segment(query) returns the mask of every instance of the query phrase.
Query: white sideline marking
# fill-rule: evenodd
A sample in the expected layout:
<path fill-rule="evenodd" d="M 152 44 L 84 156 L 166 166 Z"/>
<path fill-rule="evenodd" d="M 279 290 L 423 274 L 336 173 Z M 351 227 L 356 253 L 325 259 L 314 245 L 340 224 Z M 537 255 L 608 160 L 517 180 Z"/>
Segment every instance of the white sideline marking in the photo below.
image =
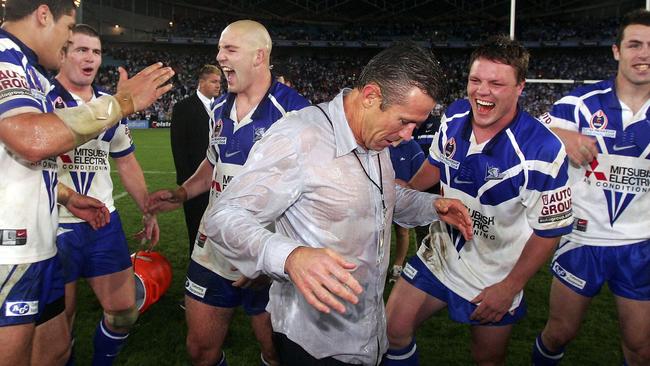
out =
<path fill-rule="evenodd" d="M 122 192 L 113 196 L 113 200 L 116 201 L 128 195 L 128 192 Z"/>
<path fill-rule="evenodd" d="M 174 171 L 143 171 L 144 174 L 155 174 L 153 175 L 160 174 L 158 175 L 167 174 L 176 174 L 176 172 Z M 118 173 L 117 170 L 112 170 L 111 173 Z"/>

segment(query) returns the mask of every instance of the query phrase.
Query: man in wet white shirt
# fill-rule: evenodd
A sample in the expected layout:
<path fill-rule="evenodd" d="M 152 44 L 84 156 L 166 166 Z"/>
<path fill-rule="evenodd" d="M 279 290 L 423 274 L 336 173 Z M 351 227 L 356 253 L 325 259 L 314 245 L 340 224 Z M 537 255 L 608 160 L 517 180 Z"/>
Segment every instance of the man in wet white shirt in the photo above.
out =
<path fill-rule="evenodd" d="M 408 227 L 424 224 L 439 218 L 459 226 L 465 234 L 471 235 L 470 218 L 461 202 L 396 186 L 387 146 L 401 139 L 410 139 L 413 129 L 427 117 L 440 95 L 443 75 L 438 64 L 431 54 L 412 44 L 402 44 L 382 51 L 368 63 L 353 89 L 345 89 L 330 102 L 291 113 L 274 125 L 252 150 L 245 166 L 206 214 L 206 231 L 218 251 L 224 254 L 244 275 L 253 278 L 265 273 L 274 279 L 268 306 L 281 365 L 319 365 L 378 364 L 387 348 L 384 306 L 382 297 L 389 258 L 390 224 L 394 221 Z M 265 227 L 274 222 L 276 233 Z"/>

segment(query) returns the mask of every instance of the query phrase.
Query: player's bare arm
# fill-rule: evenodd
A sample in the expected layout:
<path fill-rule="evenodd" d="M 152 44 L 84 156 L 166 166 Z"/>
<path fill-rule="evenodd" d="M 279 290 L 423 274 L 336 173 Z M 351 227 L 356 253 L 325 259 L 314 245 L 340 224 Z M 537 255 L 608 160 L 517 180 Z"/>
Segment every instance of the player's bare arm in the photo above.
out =
<path fill-rule="evenodd" d="M 206 157 L 199 166 L 193 175 L 179 187 L 175 189 L 164 189 L 153 192 L 149 195 L 146 206 L 146 212 L 150 214 L 155 214 L 159 212 L 165 212 L 177 209 L 181 207 L 182 203 L 209 190 L 211 185 L 213 168 Z"/>
<path fill-rule="evenodd" d="M 16 109 L 11 115 L 5 115 L 0 121 L 0 140 L 12 151 L 26 160 L 34 162 L 66 152 L 96 136 L 112 126 L 124 117 L 147 107 L 163 94 L 172 89 L 172 84 L 164 84 L 175 74 L 170 67 L 163 67 L 160 62 L 147 67 L 129 80 L 124 69 L 120 68 L 120 81 L 118 85 L 118 93 L 114 96 L 103 96 L 81 106 L 57 110 L 53 113 L 46 114 L 34 111 Z"/>

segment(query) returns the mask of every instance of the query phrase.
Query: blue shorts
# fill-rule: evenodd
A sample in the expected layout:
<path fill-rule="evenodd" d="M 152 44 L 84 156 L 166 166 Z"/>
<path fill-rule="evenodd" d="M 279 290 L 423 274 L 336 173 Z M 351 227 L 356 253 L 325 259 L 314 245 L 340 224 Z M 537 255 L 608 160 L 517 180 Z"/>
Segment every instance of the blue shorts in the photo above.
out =
<path fill-rule="evenodd" d="M 244 289 L 232 286 L 234 281 L 229 280 L 221 276 L 191 260 L 188 269 L 185 285 L 185 294 L 194 299 L 201 302 L 215 307 L 232 308 L 242 305 L 245 313 L 251 316 L 260 314 L 265 311 L 266 306 L 269 300 L 269 291 L 270 285 L 258 290 L 248 289 Z"/>
<path fill-rule="evenodd" d="M 0 326 L 7 326 L 32 323 L 40 324 L 50 319 L 64 311 L 64 287 L 63 276 L 60 261 L 56 257 L 34 263 L 14 265 L 0 265 L 0 296 L 5 296 L 0 304 Z"/>
<path fill-rule="evenodd" d="M 110 217 L 110 223 L 95 231 L 88 223 L 60 224 L 57 237 L 58 254 L 62 264 L 66 283 L 72 282 L 81 278 L 90 278 L 123 271 L 131 266 L 131 262 L 128 245 L 118 213 L 114 210 Z"/>
<path fill-rule="evenodd" d="M 598 294 L 605 281 L 607 282 L 611 291 L 618 296 L 635 300 L 644 301 L 650 300 L 650 239 L 639 243 L 620 246 L 597 246 L 581 245 L 568 241 L 564 241 L 559 245 L 550 267 L 554 276 L 564 284 L 578 294 L 588 297 L 593 297 Z"/>
<path fill-rule="evenodd" d="M 502 326 L 516 323 L 526 315 L 527 309 L 525 298 L 523 298 L 519 306 L 512 312 L 508 312 L 503 316 L 502 321 L 483 324 L 479 321 L 471 320 L 470 316 L 478 306 L 458 295 L 445 286 L 428 268 L 417 255 L 413 255 L 408 262 L 406 266 L 412 267 L 412 270 L 405 269 L 402 273 L 402 278 L 415 287 L 436 298 L 446 303 L 448 308 L 449 318 L 454 321 L 461 323 L 473 325 Z M 406 273 L 413 273 L 414 270 L 417 271 L 412 278 L 407 277 Z"/>

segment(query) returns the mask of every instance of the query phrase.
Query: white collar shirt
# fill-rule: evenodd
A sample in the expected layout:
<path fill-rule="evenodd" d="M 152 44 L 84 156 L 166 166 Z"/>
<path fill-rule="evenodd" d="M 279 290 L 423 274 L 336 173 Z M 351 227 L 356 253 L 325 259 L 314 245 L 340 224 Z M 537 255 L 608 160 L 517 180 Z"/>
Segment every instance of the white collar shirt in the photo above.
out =
<path fill-rule="evenodd" d="M 316 358 L 331 357 L 346 363 L 370 365 L 379 363 L 387 345 L 383 293 L 390 251 L 390 225 L 393 221 L 408 227 L 426 224 L 438 218 L 432 203 L 438 196 L 402 188 L 394 184 L 394 174 L 388 150 L 368 152 L 357 144 L 344 114 L 343 97 L 349 90 L 344 90 L 332 101 L 320 105 L 332 120 L 332 126 L 315 105 L 290 114 L 272 126 L 264 137 L 254 146 L 244 167 L 207 213 L 206 233 L 214 241 L 216 249 L 225 255 L 245 276 L 255 277 L 264 272 L 275 279 L 270 291 L 267 309 L 270 313 L 274 331 L 284 334 Z M 285 259 L 298 246 L 330 248 L 358 266 L 352 273 L 364 289 L 356 305 L 346 304 L 346 313 L 321 313 L 309 305 L 284 272 Z M 276 226 L 275 234 L 264 227 L 274 222 Z M 369 179 L 383 186 L 383 195 Z M 357 153 L 363 167 L 354 155 L 353 150 Z"/>

